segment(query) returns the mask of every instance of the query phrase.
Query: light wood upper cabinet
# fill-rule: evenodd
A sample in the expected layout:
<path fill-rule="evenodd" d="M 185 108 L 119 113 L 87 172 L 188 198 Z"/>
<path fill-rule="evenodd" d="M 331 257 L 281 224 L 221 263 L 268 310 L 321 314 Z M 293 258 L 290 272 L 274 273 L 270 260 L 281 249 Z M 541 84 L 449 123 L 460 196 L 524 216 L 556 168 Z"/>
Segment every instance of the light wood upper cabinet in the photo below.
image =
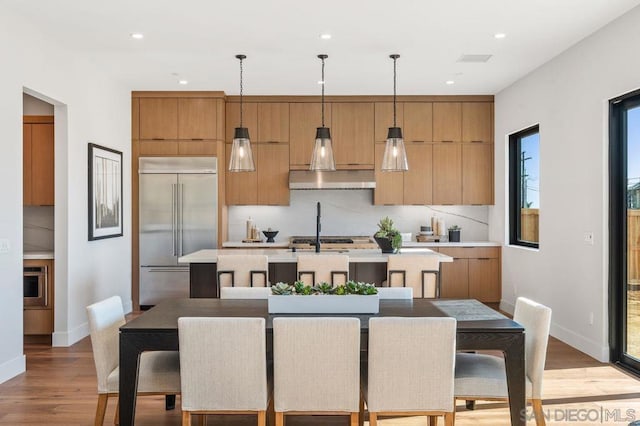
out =
<path fill-rule="evenodd" d="M 54 123 L 35 123 L 33 124 L 23 124 L 23 205 L 46 206 L 54 205 Z"/>
<path fill-rule="evenodd" d="M 139 122 L 140 118 L 139 109 L 139 98 L 132 98 L 132 102 L 131 106 L 132 112 L 132 120 L 131 124 L 132 132 L 131 138 L 134 140 L 138 140 L 140 135 L 139 128 Z"/>
<path fill-rule="evenodd" d="M 289 148 L 287 144 L 275 143 L 265 143 L 255 145 L 255 149 L 257 161 L 257 183 L 258 187 L 257 202 L 260 205 L 289 205 L 289 190 L 288 186 L 289 182 Z"/>
<path fill-rule="evenodd" d="M 462 142 L 493 142 L 493 122 L 492 117 L 493 103 L 487 102 L 466 102 L 462 104 Z"/>
<path fill-rule="evenodd" d="M 257 107 L 257 112 L 258 116 L 257 121 L 258 125 L 257 142 L 289 142 L 289 103 L 259 103 Z"/>
<path fill-rule="evenodd" d="M 248 128 L 250 138 L 252 142 L 257 141 L 258 133 L 258 123 L 257 110 L 258 104 L 254 102 L 243 102 L 243 126 Z M 240 102 L 228 102 L 226 105 L 226 136 L 225 141 L 231 143 L 233 140 L 235 128 L 240 126 Z"/>
<path fill-rule="evenodd" d="M 169 140 L 178 138 L 178 98 L 142 98 L 139 100 L 140 128 L 140 139 L 147 140 Z"/>
<path fill-rule="evenodd" d="M 433 144 L 433 204 L 440 205 L 453 205 L 462 203 L 462 163 L 461 159 L 462 153 L 461 144 L 448 143 Z"/>
<path fill-rule="evenodd" d="M 371 169 L 374 165 L 374 103 L 332 103 L 332 136 L 335 162 L 338 168 L 346 169 L 350 168 Z"/>
<path fill-rule="evenodd" d="M 374 107 L 375 109 L 375 142 L 382 142 L 386 141 L 389 127 L 393 127 L 393 102 L 376 102 Z M 403 113 L 403 103 L 397 103 L 396 108 L 396 126 L 403 128 L 403 132 L 404 134 Z"/>
<path fill-rule="evenodd" d="M 500 259 L 496 258 L 480 258 L 476 259 L 469 259 L 469 297 L 476 299 L 482 302 L 500 302 L 501 296 L 501 286 Z"/>
<path fill-rule="evenodd" d="M 374 205 L 399 205 L 403 204 L 403 186 L 404 188 L 403 178 L 404 172 L 385 172 L 381 171 L 381 166 L 385 148 L 385 143 L 375 143 L 375 171 L 376 187 L 374 191 Z"/>
<path fill-rule="evenodd" d="M 226 169 L 229 163 L 231 151 L 229 146 L 226 150 L 225 173 L 225 183 L 226 205 L 256 205 L 258 198 L 258 186 L 257 171 L 249 172 L 228 172 Z M 257 167 L 257 158 L 255 144 L 253 148 L 254 163 Z"/>
<path fill-rule="evenodd" d="M 178 138 L 182 140 L 215 140 L 217 136 L 217 111 L 216 104 L 217 100 L 212 98 L 178 98 Z"/>
<path fill-rule="evenodd" d="M 494 193 L 493 180 L 493 144 L 475 143 L 462 144 L 462 204 L 475 204 L 486 205 L 494 203 L 493 195 Z"/>
<path fill-rule="evenodd" d="M 462 140 L 462 104 L 459 102 L 435 102 L 433 105 L 433 141 L 442 142 L 440 141 L 459 142 Z"/>
<path fill-rule="evenodd" d="M 433 104 L 426 102 L 404 102 L 403 105 L 404 119 L 403 128 L 404 140 L 409 142 L 418 141 L 429 142 L 433 140 Z"/>
<path fill-rule="evenodd" d="M 433 173 L 432 144 L 413 142 L 405 142 L 405 147 L 409 165 L 409 170 L 404 173 L 404 180 L 403 203 L 407 205 L 427 205 L 432 203 L 432 189 Z"/>
<path fill-rule="evenodd" d="M 290 166 L 291 169 L 308 169 L 310 165 L 313 150 L 315 142 L 316 128 L 321 127 L 322 121 L 321 103 L 290 103 L 289 108 Z M 325 126 L 331 128 L 331 104 L 325 104 Z"/>

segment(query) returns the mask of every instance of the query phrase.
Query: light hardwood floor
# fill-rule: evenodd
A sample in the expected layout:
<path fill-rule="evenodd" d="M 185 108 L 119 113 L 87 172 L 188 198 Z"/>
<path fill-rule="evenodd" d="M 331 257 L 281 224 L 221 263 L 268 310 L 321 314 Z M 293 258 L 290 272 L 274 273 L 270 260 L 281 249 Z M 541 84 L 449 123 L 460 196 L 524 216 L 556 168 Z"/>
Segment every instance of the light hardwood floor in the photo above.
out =
<path fill-rule="evenodd" d="M 27 360 L 27 372 L 0 385 L 0 425 L 92 425 L 97 399 L 95 373 L 90 342 L 87 338 L 69 348 L 52 348 L 42 345 L 28 345 L 25 349 Z M 640 421 L 640 381 L 609 365 L 600 363 L 553 338 L 550 341 L 544 380 L 544 410 L 552 415 L 547 425 L 627 425 L 631 419 L 625 419 L 628 409 Z M 508 405 L 501 403 L 478 403 L 475 411 L 466 411 L 462 401 L 457 406 L 456 425 L 461 426 L 483 425 L 500 426 L 509 424 Z M 180 410 L 164 411 L 164 397 L 140 397 L 137 406 L 136 425 L 181 425 Z M 287 426 L 316 425 L 349 425 L 347 418 L 311 417 L 292 417 L 287 419 Z M 210 416 L 207 425 L 247 426 L 256 424 L 254 418 L 247 416 Z M 426 418 L 410 418 L 384 419 L 378 423 L 384 426 L 403 426 L 426 425 Z M 112 424 L 116 404 L 110 400 L 105 421 L 106 425 Z M 581 414 L 595 420 L 580 420 Z M 608 420 L 602 420 L 606 413 L 610 413 Z M 617 420 L 612 417 L 620 409 Z M 567 420 L 567 416 L 575 416 L 572 420 Z"/>

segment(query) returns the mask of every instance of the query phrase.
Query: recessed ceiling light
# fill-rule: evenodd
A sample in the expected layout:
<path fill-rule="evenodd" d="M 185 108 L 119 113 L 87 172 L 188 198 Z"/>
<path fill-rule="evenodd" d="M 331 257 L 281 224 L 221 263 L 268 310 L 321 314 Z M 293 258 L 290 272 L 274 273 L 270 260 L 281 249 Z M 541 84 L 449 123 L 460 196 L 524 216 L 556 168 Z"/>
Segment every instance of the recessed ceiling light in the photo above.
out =
<path fill-rule="evenodd" d="M 143 39 L 144 37 L 145 36 L 141 33 L 131 33 L 130 36 L 131 38 L 136 39 Z"/>
<path fill-rule="evenodd" d="M 503 39 L 507 36 L 506 35 L 505 33 L 496 33 L 495 35 L 494 33 L 494 38 L 499 39 Z"/>
<path fill-rule="evenodd" d="M 328 40 L 332 38 L 331 34 L 325 33 L 324 33 L 320 35 L 320 38 L 324 40 Z"/>
<path fill-rule="evenodd" d="M 187 85 L 188 83 L 188 81 L 186 80 L 180 80 L 177 82 L 181 85 Z"/>
<path fill-rule="evenodd" d="M 452 85 L 456 82 L 452 80 L 448 80 L 444 83 L 448 85 Z"/>

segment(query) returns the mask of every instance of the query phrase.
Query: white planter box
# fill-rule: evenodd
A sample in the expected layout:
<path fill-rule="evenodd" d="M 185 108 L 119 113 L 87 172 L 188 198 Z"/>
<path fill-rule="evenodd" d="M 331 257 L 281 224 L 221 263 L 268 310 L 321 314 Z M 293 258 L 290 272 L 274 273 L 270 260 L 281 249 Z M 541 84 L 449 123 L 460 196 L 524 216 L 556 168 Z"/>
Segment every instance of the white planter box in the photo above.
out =
<path fill-rule="evenodd" d="M 346 314 L 350 313 L 365 314 L 375 314 L 379 312 L 379 298 L 377 294 L 374 295 L 312 295 L 308 296 L 292 295 L 268 295 L 268 309 L 269 313 L 306 314 L 325 313 L 332 314 Z"/>

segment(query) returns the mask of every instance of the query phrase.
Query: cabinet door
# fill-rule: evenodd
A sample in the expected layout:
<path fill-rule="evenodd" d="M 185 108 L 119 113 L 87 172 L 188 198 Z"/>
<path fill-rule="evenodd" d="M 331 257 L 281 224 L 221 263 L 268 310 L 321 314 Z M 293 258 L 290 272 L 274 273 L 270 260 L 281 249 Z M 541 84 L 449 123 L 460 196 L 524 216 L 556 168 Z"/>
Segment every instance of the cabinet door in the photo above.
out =
<path fill-rule="evenodd" d="M 32 124 L 23 124 L 23 205 L 33 205 L 32 196 L 32 171 L 31 167 L 32 155 Z"/>
<path fill-rule="evenodd" d="M 217 116 L 216 99 L 206 98 L 182 98 L 178 100 L 178 138 L 182 140 L 212 140 L 216 139 L 217 131 Z"/>
<path fill-rule="evenodd" d="M 487 102 L 466 102 L 462 104 L 462 142 L 483 142 L 487 143 L 493 141 L 493 134 L 492 115 L 493 103 Z"/>
<path fill-rule="evenodd" d="M 486 205 L 493 204 L 493 144 L 473 143 L 462 145 L 462 204 L 473 204 Z"/>
<path fill-rule="evenodd" d="M 403 128 L 404 138 L 406 142 L 418 141 L 429 142 L 433 140 L 433 104 L 425 102 L 406 102 L 403 104 L 404 116 L 404 126 Z"/>
<path fill-rule="evenodd" d="M 501 297 L 500 263 L 499 259 L 491 258 L 481 258 L 477 259 L 469 259 L 469 297 L 476 299 L 482 302 L 499 302 Z"/>
<path fill-rule="evenodd" d="M 131 106 L 132 110 L 132 121 L 131 125 L 132 129 L 132 133 L 131 137 L 134 141 L 139 139 L 139 118 L 140 120 L 139 113 L 139 98 L 132 98 L 132 102 Z"/>
<path fill-rule="evenodd" d="M 226 205 L 257 205 L 257 172 L 229 172 L 227 168 L 230 160 L 231 148 L 227 146 L 226 153 L 226 161 L 224 167 L 225 179 Z M 254 163 L 258 168 L 257 159 L 256 144 L 252 144 L 252 148 L 254 159 Z"/>
<path fill-rule="evenodd" d="M 259 103 L 257 107 L 258 119 L 258 125 L 257 142 L 289 142 L 289 103 Z"/>
<path fill-rule="evenodd" d="M 384 154 L 385 144 L 383 143 L 375 143 L 375 171 L 376 187 L 374 191 L 374 205 L 403 205 L 403 174 L 406 172 L 385 172 L 381 171 L 382 158 Z"/>
<path fill-rule="evenodd" d="M 382 142 L 386 141 L 388 133 L 388 128 L 393 126 L 393 102 L 376 102 L 374 107 L 375 111 L 375 142 Z M 397 103 L 396 108 L 396 126 L 403 128 L 403 133 L 404 133 L 403 114 L 403 103 Z M 406 136 L 402 135 L 406 138 Z"/>
<path fill-rule="evenodd" d="M 447 143 L 439 143 L 433 145 L 433 203 L 437 205 L 457 204 L 461 204 L 462 196 L 461 144 Z"/>
<path fill-rule="evenodd" d="M 289 167 L 289 148 L 288 144 L 274 143 L 256 144 L 257 164 L 256 162 L 258 188 L 257 199 L 257 203 L 263 205 L 289 205 L 289 190 L 288 185 L 289 181 L 288 177 Z"/>
<path fill-rule="evenodd" d="M 257 103 L 253 102 L 243 102 L 243 126 L 248 128 L 250 140 L 253 142 L 257 141 L 258 134 L 257 127 Z M 228 102 L 226 105 L 226 136 L 225 141 L 231 143 L 233 139 L 235 128 L 240 127 L 240 106 L 239 102 Z"/>
<path fill-rule="evenodd" d="M 54 124 L 32 124 L 32 139 L 31 170 L 32 180 L 31 184 L 32 200 L 32 205 L 54 205 Z"/>
<path fill-rule="evenodd" d="M 309 167 L 315 142 L 316 128 L 321 127 L 322 121 L 321 103 L 289 103 L 290 146 L 290 169 L 308 169 Z M 325 104 L 325 126 L 331 128 L 331 104 Z"/>
<path fill-rule="evenodd" d="M 374 103 L 332 103 L 332 127 L 334 155 L 337 165 L 344 169 L 352 168 L 369 169 L 374 166 Z"/>
<path fill-rule="evenodd" d="M 141 98 L 139 101 L 140 127 L 140 139 L 147 140 L 158 139 L 156 140 L 174 139 L 178 138 L 178 98 Z"/>
<path fill-rule="evenodd" d="M 462 138 L 462 110 L 461 103 L 457 102 L 437 102 L 433 104 L 433 140 L 436 141 L 460 142 Z"/>
<path fill-rule="evenodd" d="M 404 173 L 404 192 L 403 199 L 405 205 L 428 205 L 432 203 L 432 173 L 433 169 L 432 162 L 432 144 L 417 142 L 406 142 L 405 145 L 409 166 L 409 170 Z M 375 169 L 378 169 L 378 164 Z"/>
<path fill-rule="evenodd" d="M 469 260 L 461 258 L 454 258 L 453 262 L 441 263 L 441 298 L 455 298 L 464 299 L 469 298 Z"/>

